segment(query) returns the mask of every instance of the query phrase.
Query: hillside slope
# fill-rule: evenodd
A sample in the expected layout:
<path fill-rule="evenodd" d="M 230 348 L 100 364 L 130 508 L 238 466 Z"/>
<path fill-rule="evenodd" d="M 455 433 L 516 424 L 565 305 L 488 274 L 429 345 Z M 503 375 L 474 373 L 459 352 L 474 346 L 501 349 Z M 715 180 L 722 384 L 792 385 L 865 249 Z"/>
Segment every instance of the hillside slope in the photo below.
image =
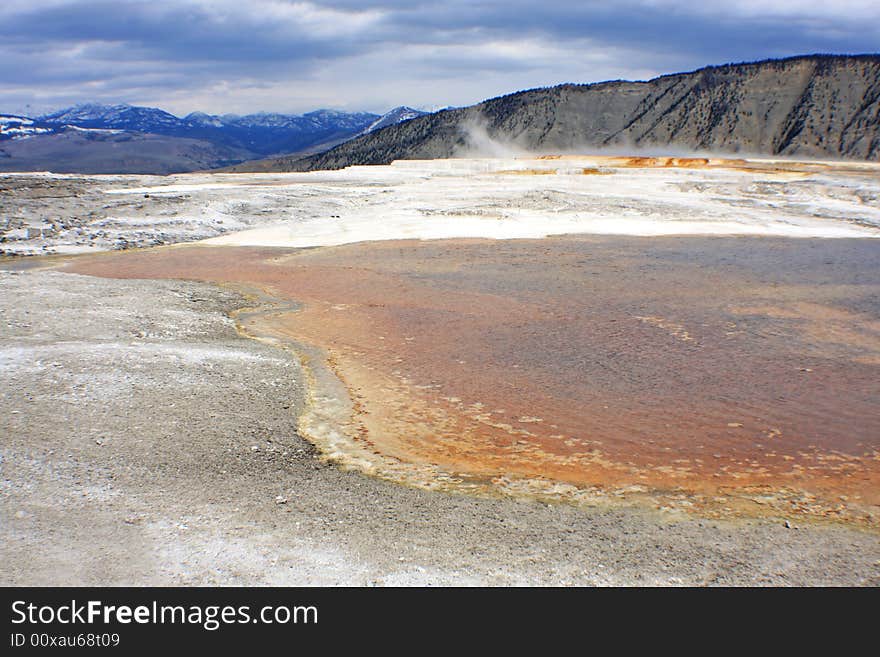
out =
<path fill-rule="evenodd" d="M 489 100 L 473 106 L 430 114 L 350 141 L 324 153 L 301 159 L 277 159 L 274 170 L 311 170 L 339 168 L 356 164 L 385 164 L 397 159 L 443 158 L 489 151 L 499 143 L 536 153 L 579 150 L 655 148 L 794 156 L 812 158 L 880 159 L 880 55 L 840 56 L 811 56 L 705 68 L 694 72 L 668 75 L 645 82 L 614 81 L 588 85 L 568 85 L 525 91 Z"/>
<path fill-rule="evenodd" d="M 398 106 L 378 118 L 356 135 L 348 134 L 312 144 L 298 150 L 289 150 L 284 155 L 260 159 L 251 160 L 222 169 L 225 172 L 235 172 L 239 173 L 250 172 L 258 173 L 285 170 L 282 163 L 289 163 L 309 156 L 327 151 L 355 137 L 372 133 L 394 125 L 402 123 L 429 113 L 404 106 Z"/>
<path fill-rule="evenodd" d="M 218 168 L 243 159 L 249 154 L 245 151 L 195 139 L 113 130 L 85 129 L 68 126 L 50 134 L 38 134 L 22 139 L 0 141 L 0 172 L 51 171 L 56 173 L 117 174 L 166 174 Z"/>

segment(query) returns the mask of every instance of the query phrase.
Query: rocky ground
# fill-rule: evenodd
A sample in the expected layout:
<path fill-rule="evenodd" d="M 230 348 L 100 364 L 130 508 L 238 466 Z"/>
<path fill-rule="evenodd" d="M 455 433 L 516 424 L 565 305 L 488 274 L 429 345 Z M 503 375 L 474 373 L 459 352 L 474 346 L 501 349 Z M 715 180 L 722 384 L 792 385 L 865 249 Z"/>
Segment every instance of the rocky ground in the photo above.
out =
<path fill-rule="evenodd" d="M 347 584 L 648 584 L 880 585 L 880 539 L 876 534 L 834 525 L 797 526 L 774 520 L 724 522 L 624 508 L 581 510 L 568 506 L 443 494 L 395 485 L 327 465 L 296 432 L 296 418 L 303 405 L 304 386 L 299 365 L 284 352 L 238 336 L 228 313 L 244 303 L 240 296 L 211 286 L 182 282 L 120 281 L 25 269 L 0 273 L 0 536 L 0 585 Z"/>
<path fill-rule="evenodd" d="M 163 188 L 175 179 L 156 176 L 92 176 L 37 174 L 0 174 L 0 256 L 64 254 L 148 247 L 203 239 L 264 223 L 270 214 L 283 212 L 285 198 L 264 198 L 259 189 L 251 189 L 244 195 L 228 189 L 218 197 L 212 190 L 121 193 L 117 191 L 148 186 Z"/>
<path fill-rule="evenodd" d="M 415 162 L 300 174 L 187 174 L 172 176 L 0 174 L 0 255 L 48 255 L 127 249 L 218 238 L 220 243 L 303 247 L 392 239 L 469 237 L 516 238 L 568 234 L 662 235 L 673 234 L 745 234 L 802 237 L 880 237 L 880 165 L 749 161 L 745 165 L 684 159 L 681 166 L 667 166 L 655 158 L 570 157 L 557 159 L 512 158 Z"/>

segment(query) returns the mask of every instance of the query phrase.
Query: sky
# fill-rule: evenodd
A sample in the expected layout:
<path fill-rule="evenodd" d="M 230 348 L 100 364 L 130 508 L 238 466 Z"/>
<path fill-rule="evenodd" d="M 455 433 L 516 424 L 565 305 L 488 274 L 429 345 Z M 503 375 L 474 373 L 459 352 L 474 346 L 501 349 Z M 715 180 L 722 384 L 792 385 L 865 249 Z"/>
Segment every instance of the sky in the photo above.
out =
<path fill-rule="evenodd" d="M 612 79 L 638 80 L 709 65 L 811 53 L 880 53 L 880 2 L 876 0 L 727 0 L 723 3 L 685 0 L 530 0 L 414 2 L 334 0 L 306 2 L 277 0 L 5 0 L 0 3 L 0 111 L 34 115 L 81 102 L 126 103 L 159 107 L 181 116 L 195 110 L 215 114 L 265 111 L 300 113 L 320 108 L 381 112 L 401 104 L 424 109 L 466 105 L 513 91 L 570 82 L 594 82 Z"/>

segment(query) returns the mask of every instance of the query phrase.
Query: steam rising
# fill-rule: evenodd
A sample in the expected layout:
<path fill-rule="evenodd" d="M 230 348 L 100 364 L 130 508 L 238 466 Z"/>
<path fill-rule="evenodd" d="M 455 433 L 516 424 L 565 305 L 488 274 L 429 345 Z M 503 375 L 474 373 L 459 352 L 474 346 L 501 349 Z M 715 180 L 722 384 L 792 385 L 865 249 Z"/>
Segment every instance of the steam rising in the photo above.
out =
<path fill-rule="evenodd" d="M 715 158 L 760 158 L 768 156 L 737 149 L 725 150 L 689 149 L 669 144 L 638 144 L 624 137 L 616 138 L 613 144 L 599 145 L 590 139 L 591 135 L 583 135 L 581 140 L 565 147 L 542 146 L 530 148 L 523 143 L 525 131 L 517 138 L 491 126 L 488 117 L 480 115 L 464 120 L 459 127 L 462 143 L 453 150 L 452 158 L 525 158 L 551 155 L 578 156 L 585 155 L 619 157 L 663 157 L 686 158 L 690 157 Z M 782 160 L 805 161 L 803 157 L 776 155 L 774 159 Z"/>
<path fill-rule="evenodd" d="M 529 151 L 518 144 L 512 138 L 501 138 L 490 135 L 488 124 L 484 117 L 464 121 L 460 128 L 465 143 L 454 151 L 454 158 L 510 158 L 530 155 Z"/>

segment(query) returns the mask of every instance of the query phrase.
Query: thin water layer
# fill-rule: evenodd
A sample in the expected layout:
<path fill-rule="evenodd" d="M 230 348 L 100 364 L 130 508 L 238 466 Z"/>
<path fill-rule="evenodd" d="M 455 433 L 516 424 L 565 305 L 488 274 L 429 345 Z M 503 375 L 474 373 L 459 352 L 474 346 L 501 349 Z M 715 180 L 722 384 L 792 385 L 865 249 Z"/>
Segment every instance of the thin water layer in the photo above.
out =
<path fill-rule="evenodd" d="M 873 240 L 804 240 L 732 237 L 568 237 L 510 241 L 454 240 L 367 243 L 311 250 L 195 246 L 79 259 L 71 270 L 103 276 L 143 278 L 173 277 L 255 286 L 274 298 L 299 302 L 299 309 L 249 314 L 242 326 L 246 332 L 312 348 L 341 381 L 348 398 L 335 418 L 309 416 L 304 428 L 336 458 L 373 473 L 426 486 L 494 491 L 584 502 L 621 498 L 712 515 L 802 514 L 876 526 L 880 520 L 880 246 Z M 313 395 L 313 406 L 330 408 L 343 394 Z"/>

